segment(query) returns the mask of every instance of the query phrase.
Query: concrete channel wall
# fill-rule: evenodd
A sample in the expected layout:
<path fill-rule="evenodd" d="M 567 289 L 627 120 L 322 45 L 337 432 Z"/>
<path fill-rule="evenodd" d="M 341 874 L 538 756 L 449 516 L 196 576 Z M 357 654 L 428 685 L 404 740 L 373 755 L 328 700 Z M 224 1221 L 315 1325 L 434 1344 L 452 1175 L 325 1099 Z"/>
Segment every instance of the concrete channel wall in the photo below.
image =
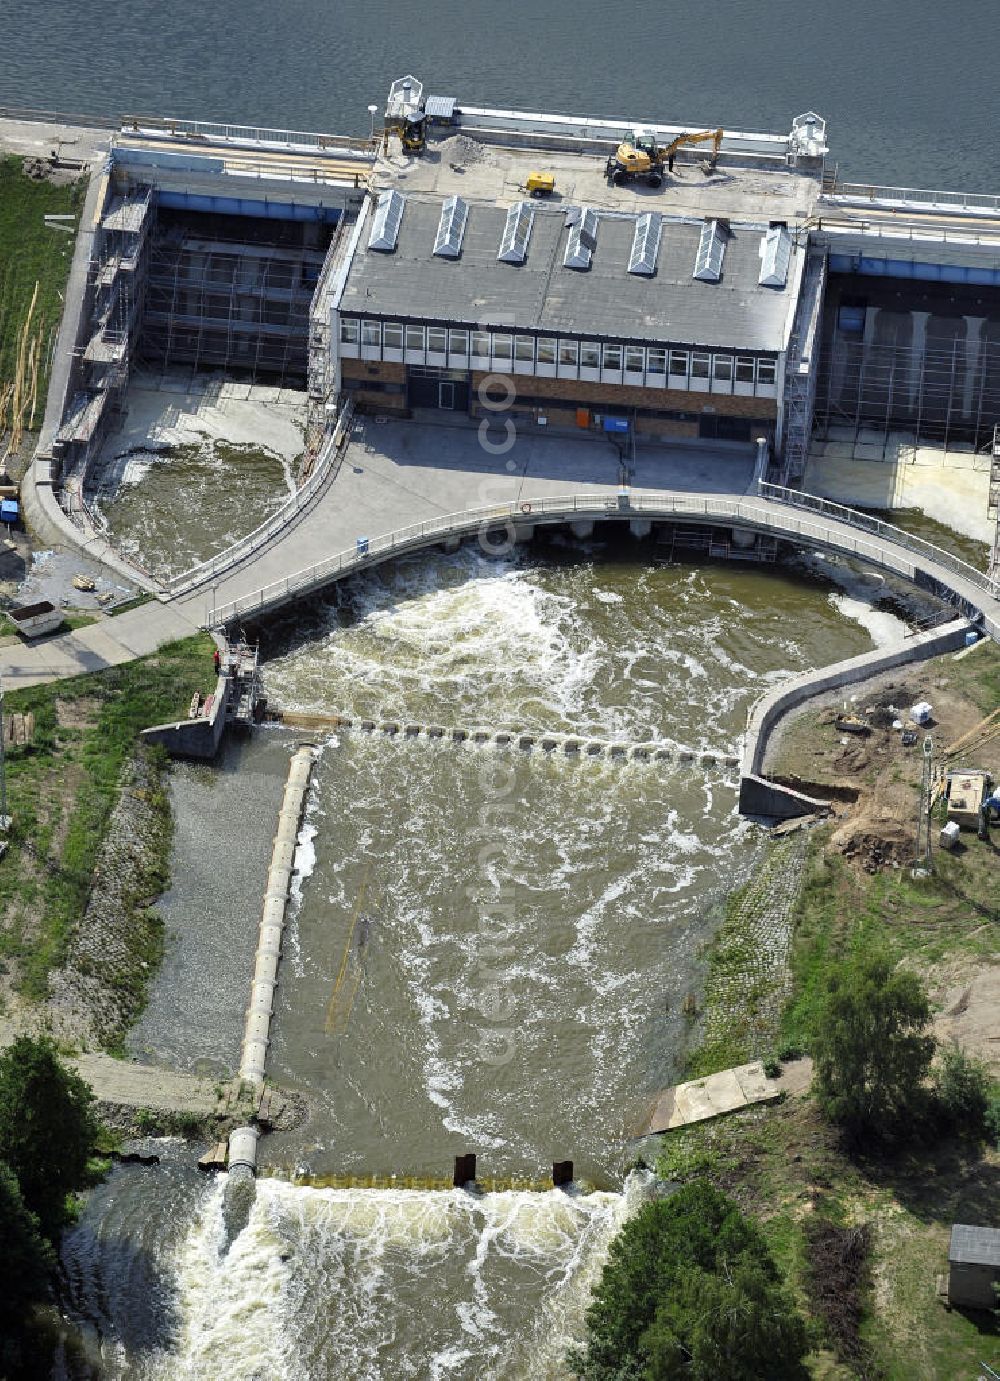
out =
<path fill-rule="evenodd" d="M 794 709 L 817 695 L 849 686 L 901 666 L 928 659 L 964 646 L 970 623 L 963 617 L 925 633 L 917 635 L 894 647 L 879 649 L 799 676 L 772 691 L 759 702 L 752 711 L 745 740 L 740 789 L 739 810 L 744 815 L 789 818 L 829 808 L 829 802 L 820 801 L 769 780 L 762 773 L 769 740 L 779 722 Z"/>
<path fill-rule="evenodd" d="M 141 732 L 143 742 L 161 745 L 173 756 L 209 760 L 216 756 L 227 723 L 227 711 L 233 683 L 229 678 L 219 675 L 210 710 L 207 715 L 149 727 Z"/>
<path fill-rule="evenodd" d="M 241 1080 L 252 1083 L 258 1092 L 263 1086 L 274 996 L 297 840 L 314 759 L 312 745 L 301 745 L 294 754 L 290 766 L 276 832 L 263 905 L 239 1071 Z"/>

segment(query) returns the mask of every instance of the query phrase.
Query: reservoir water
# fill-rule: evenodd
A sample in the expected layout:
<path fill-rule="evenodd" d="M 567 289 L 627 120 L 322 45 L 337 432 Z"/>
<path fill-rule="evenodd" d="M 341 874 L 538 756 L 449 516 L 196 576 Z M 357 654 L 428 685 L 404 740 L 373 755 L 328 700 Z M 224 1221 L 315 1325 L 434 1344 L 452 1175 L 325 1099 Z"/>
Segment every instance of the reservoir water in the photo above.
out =
<path fill-rule="evenodd" d="M 625 1178 L 636 1114 L 650 1093 L 675 1077 L 689 1033 L 682 999 L 700 983 L 701 948 L 719 918 L 724 895 L 754 868 L 762 837 L 735 816 L 734 774 L 560 759 L 466 746 L 340 734 L 322 742 L 300 844 L 302 876 L 286 942 L 270 1067 L 272 1078 L 307 1093 L 312 1112 L 303 1126 L 265 1139 L 262 1161 L 339 1182 L 324 1189 L 261 1177 L 246 1228 L 230 1243 L 224 1213 L 225 1177 L 206 1184 L 183 1146 L 168 1143 L 157 1171 L 116 1168 L 65 1242 L 66 1305 L 111 1378 L 287 1378 L 291 1381 L 378 1381 L 378 1377 L 559 1379 L 611 1235 L 643 1192 L 642 1177 Z M 265 675 L 271 700 L 290 710 L 371 713 L 454 725 L 567 729 L 731 751 L 750 703 L 776 677 L 868 648 L 872 637 L 899 637 L 902 626 L 891 613 L 872 613 L 882 585 L 846 576 L 848 591 L 792 571 L 658 564 L 655 548 L 624 544 L 530 548 L 498 563 L 472 549 L 400 560 L 358 578 L 268 631 Z M 296 736 L 274 729 L 231 749 L 214 784 L 202 768 L 177 768 L 174 809 L 210 819 L 220 867 L 208 867 L 203 829 L 181 823 L 165 912 L 175 943 L 133 1044 L 146 1058 L 214 1068 L 238 1060 L 241 952 L 253 943 L 273 807 Z M 554 1158 L 572 1158 L 594 1193 L 345 1187 L 350 1178 L 448 1179 L 455 1153 L 476 1150 L 483 1179 L 543 1178 Z M 220 1012 L 213 1066 L 205 1063 L 214 991 Z"/>
<path fill-rule="evenodd" d="M 368 133 L 370 102 L 382 109 L 389 80 L 412 71 L 430 88 L 472 104 L 684 122 L 690 126 L 786 131 L 794 115 L 812 108 L 827 118 L 840 171 L 851 178 L 916 186 L 998 190 L 1000 153 L 987 133 L 999 123 L 1000 95 L 971 57 L 994 50 L 1000 40 L 1000 11 L 992 0 L 967 0 L 951 11 L 929 0 L 891 0 L 878 6 L 858 0 L 809 7 L 792 0 L 715 0 L 711 7 L 666 5 L 660 0 L 636 0 L 619 13 L 597 0 L 545 5 L 513 0 L 500 7 L 482 0 L 434 0 L 430 5 L 403 7 L 381 0 L 344 5 L 294 0 L 277 8 L 266 0 L 225 0 L 209 7 L 186 0 L 81 7 L 77 0 L 9 0 L 4 7 L 4 61 L 0 79 L 0 103 L 110 115 L 138 112 L 357 134 Z"/>

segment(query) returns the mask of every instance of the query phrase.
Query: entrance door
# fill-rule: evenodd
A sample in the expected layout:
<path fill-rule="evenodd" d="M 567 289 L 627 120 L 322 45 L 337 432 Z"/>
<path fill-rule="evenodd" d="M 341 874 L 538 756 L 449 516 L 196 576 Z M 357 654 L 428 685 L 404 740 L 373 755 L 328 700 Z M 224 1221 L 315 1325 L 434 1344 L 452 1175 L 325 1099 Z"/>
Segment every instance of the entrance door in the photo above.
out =
<path fill-rule="evenodd" d="M 453 382 L 447 381 L 441 381 L 439 385 L 438 408 L 445 410 L 454 410 L 455 404 L 455 386 Z"/>

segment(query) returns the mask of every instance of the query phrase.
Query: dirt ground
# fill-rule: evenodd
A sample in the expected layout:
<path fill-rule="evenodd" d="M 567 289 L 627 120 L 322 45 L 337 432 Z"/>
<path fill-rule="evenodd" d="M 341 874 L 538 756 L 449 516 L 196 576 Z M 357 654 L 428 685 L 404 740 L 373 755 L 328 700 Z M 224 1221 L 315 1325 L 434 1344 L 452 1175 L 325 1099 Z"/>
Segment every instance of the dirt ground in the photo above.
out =
<path fill-rule="evenodd" d="M 943 962 L 931 971 L 929 990 L 932 1004 L 937 1011 L 934 1021 L 934 1034 L 944 1043 L 956 1042 L 968 1052 L 985 1061 L 995 1077 L 1000 1077 L 1000 953 L 992 963 L 963 956 Z"/>
<path fill-rule="evenodd" d="M 957 661 L 950 655 L 913 667 L 907 667 L 813 701 L 788 719 L 771 741 L 765 771 L 820 797 L 833 795 L 838 823 L 830 845 L 869 873 L 914 863 L 925 737 L 932 738 L 934 764 L 939 770 L 961 766 L 986 768 L 1000 781 L 1000 734 L 970 744 L 969 749 L 949 758 L 948 748 L 977 726 L 997 704 L 990 686 L 1000 662 L 1000 651 L 985 645 Z M 909 722 L 909 708 L 922 700 L 932 704 L 930 724 L 917 730 L 915 743 L 904 747 L 902 732 L 892 725 Z M 838 730 L 834 720 L 844 711 L 864 717 L 871 729 L 864 735 Z M 978 842 L 970 834 L 966 848 Z"/>

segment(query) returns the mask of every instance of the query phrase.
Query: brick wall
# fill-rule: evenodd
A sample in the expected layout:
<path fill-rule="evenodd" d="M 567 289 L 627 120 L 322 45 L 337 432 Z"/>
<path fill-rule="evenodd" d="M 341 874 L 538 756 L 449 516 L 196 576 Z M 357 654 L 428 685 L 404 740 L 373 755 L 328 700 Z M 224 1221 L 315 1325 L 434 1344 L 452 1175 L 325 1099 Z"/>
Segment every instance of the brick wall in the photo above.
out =
<path fill-rule="evenodd" d="M 640 408 L 698 413 L 707 410 L 727 416 L 776 419 L 777 405 L 774 399 L 690 392 L 670 389 L 650 388 L 509 374 L 509 380 L 520 396 L 558 400 L 593 408 L 611 405 L 627 408 Z M 481 380 L 490 376 L 482 372 L 473 372 L 471 377 L 474 398 Z M 515 398 L 512 406 L 519 406 Z"/>

